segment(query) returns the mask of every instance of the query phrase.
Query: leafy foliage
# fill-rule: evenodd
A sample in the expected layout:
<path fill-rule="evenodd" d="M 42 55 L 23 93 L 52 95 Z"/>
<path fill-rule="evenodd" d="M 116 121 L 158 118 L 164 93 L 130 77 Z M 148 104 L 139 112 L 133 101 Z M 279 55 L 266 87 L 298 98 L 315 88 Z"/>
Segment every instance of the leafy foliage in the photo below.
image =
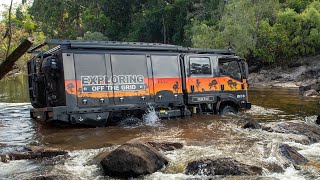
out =
<path fill-rule="evenodd" d="M 104 36 L 102 33 L 98 32 L 93 32 L 87 31 L 84 35 L 83 37 L 79 37 L 76 39 L 81 40 L 109 40 L 107 39 L 109 38 L 105 37 Z"/>
<path fill-rule="evenodd" d="M 267 22 L 266 21 L 259 31 L 260 39 L 265 42 L 259 45 L 259 49 L 255 55 L 262 58 L 264 61 L 273 62 L 278 61 L 281 63 L 285 60 L 290 59 L 295 56 L 301 56 L 312 55 L 318 52 L 320 47 L 320 40 L 319 42 L 320 34 L 320 2 L 315 1 L 307 6 L 301 13 L 297 12 L 293 9 L 289 8 L 284 9 L 277 13 L 276 17 L 276 21 L 273 25 Z M 267 52 L 269 48 L 270 52 Z"/>
<path fill-rule="evenodd" d="M 24 36 L 34 36 L 39 41 L 46 39 L 69 39 L 102 40 L 132 41 L 155 42 L 177 44 L 187 46 L 215 48 L 235 48 L 238 54 L 257 64 L 285 63 L 297 56 L 305 56 L 319 53 L 320 47 L 320 0 L 197 0 L 70 0 L 33 0 L 32 4 L 25 3 L 15 8 L 13 18 L 13 49 Z M 4 31 L 7 16 L 5 13 L 0 23 L 0 30 Z M 6 47 L 6 43 L 1 41 L 0 57 L 3 57 Z"/>
<path fill-rule="evenodd" d="M 13 8 L 13 12 L 16 12 L 11 15 L 12 21 L 12 39 L 11 46 L 9 52 L 12 52 L 19 45 L 22 40 L 28 37 L 33 37 L 35 41 L 36 44 L 42 43 L 46 38 L 43 32 L 39 31 L 37 28 L 37 24 L 31 17 L 29 13 L 27 4 L 22 4 L 18 6 Z M 3 38 L 4 34 L 1 34 L 0 41 L 0 63 L 5 59 L 7 50 L 8 50 L 8 45 L 6 39 Z M 16 63 L 15 68 L 20 70 L 21 71 L 25 72 L 27 70 L 26 69 L 25 65 L 27 60 L 31 57 L 29 54 L 26 54 Z M 3 11 L 3 18 L 0 22 L 0 32 L 4 33 L 6 30 L 7 26 L 6 22 L 8 21 L 8 15 L 6 10 L 4 13 Z"/>
<path fill-rule="evenodd" d="M 225 6 L 221 21 L 217 24 L 210 26 L 207 25 L 206 21 L 194 23 L 191 31 L 192 37 L 192 44 L 197 47 L 209 47 L 213 48 L 230 46 L 236 49 L 239 54 L 245 57 L 249 57 L 255 63 L 284 63 L 296 56 L 302 56 L 311 55 L 319 52 L 320 44 L 320 1 L 289 0 L 285 1 L 264 0 L 241 0 L 243 1 L 230 0 Z"/>

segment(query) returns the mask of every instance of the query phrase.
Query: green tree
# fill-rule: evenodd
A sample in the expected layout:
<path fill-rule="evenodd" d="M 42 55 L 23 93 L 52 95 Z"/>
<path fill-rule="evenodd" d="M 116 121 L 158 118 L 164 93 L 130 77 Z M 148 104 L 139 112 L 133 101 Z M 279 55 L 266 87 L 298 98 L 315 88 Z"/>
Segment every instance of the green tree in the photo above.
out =
<path fill-rule="evenodd" d="M 233 47 L 239 55 L 257 63 L 271 63 L 276 62 L 283 63 L 295 56 L 303 56 L 318 53 L 320 49 L 319 37 L 320 5 L 319 0 L 240 0 L 119 0 L 94 0 L 90 1 L 80 0 L 35 0 L 30 9 L 31 17 L 17 11 L 15 24 L 28 32 L 40 27 L 48 38 L 73 39 L 77 38 L 84 39 L 103 40 L 107 39 L 122 41 L 138 41 L 167 43 L 198 47 L 220 48 Z"/>
<path fill-rule="evenodd" d="M 75 38 L 82 35 L 79 31 L 82 29 L 80 21 L 80 14 L 82 7 L 79 2 L 80 1 L 72 0 L 68 1 L 64 0 L 35 0 L 30 8 L 30 13 L 39 24 L 42 29 L 46 34 L 50 38 Z"/>
<path fill-rule="evenodd" d="M 259 42 L 258 35 L 258 31 L 260 28 L 260 24 L 263 19 L 272 19 L 279 5 L 272 0 L 263 1 L 261 0 L 247 0 L 239 1 L 233 0 L 228 3 L 225 7 L 221 20 L 218 25 L 214 26 L 203 26 L 202 23 L 194 25 L 200 27 L 194 27 L 192 31 L 192 42 L 194 46 L 199 47 L 221 48 L 231 46 L 236 49 L 240 56 L 247 56 L 255 51 L 256 46 Z M 205 45 L 202 41 L 203 39 L 207 39 Z"/>
<path fill-rule="evenodd" d="M 188 13 L 192 8 L 192 0 L 176 0 L 168 1 L 154 0 L 150 0 L 146 2 L 139 5 L 139 10 L 132 15 L 131 22 L 129 25 L 130 33 L 126 36 L 124 36 L 124 40 L 135 41 L 135 40 L 149 42 L 173 43 L 174 44 L 187 44 L 187 39 L 185 31 L 185 27 L 189 21 L 188 17 Z"/>
<path fill-rule="evenodd" d="M 316 1 L 311 3 L 306 7 L 304 7 L 298 10 L 296 9 L 287 8 L 280 10 L 277 14 L 274 22 L 270 23 L 270 21 L 264 20 L 261 27 L 258 32 L 259 39 L 260 41 L 257 45 L 255 53 L 255 57 L 258 59 L 261 59 L 266 62 L 275 62 L 280 63 L 287 62 L 295 56 L 304 56 L 314 54 L 319 51 L 320 47 L 320 40 L 319 42 L 320 34 L 320 10 L 320 2 Z M 300 2 L 299 0 L 294 2 Z"/>
<path fill-rule="evenodd" d="M 86 31 L 88 32 L 84 33 L 83 37 L 79 37 L 76 39 L 81 40 L 97 40 L 104 41 L 109 39 L 102 34 L 103 33 L 98 32 L 94 32 Z"/>
<path fill-rule="evenodd" d="M 293 9 L 295 12 L 299 13 L 305 10 L 308 5 L 314 1 L 315 0 L 281 0 L 282 6 L 284 9 L 287 8 Z"/>
<path fill-rule="evenodd" d="M 272 26 L 270 24 L 267 20 L 262 20 L 258 32 L 259 46 L 256 47 L 254 54 L 256 61 L 261 62 L 274 63 L 277 59 L 279 64 L 280 63 L 286 62 L 286 60 L 294 54 L 294 53 L 291 47 L 291 41 L 290 41 L 284 26 L 280 24 L 276 24 Z"/>
<path fill-rule="evenodd" d="M 13 6 L 11 18 L 12 23 L 11 32 L 12 38 L 11 45 L 9 50 L 9 54 L 10 53 L 19 45 L 22 40 L 28 37 L 33 37 L 35 41 L 35 45 L 41 43 L 46 39 L 43 32 L 37 28 L 36 22 L 32 20 L 28 10 L 28 5 L 26 4 L 21 4 L 17 6 Z M 7 50 L 9 48 L 6 40 L 2 38 L 0 38 L 0 63 L 5 59 Z M 15 68 L 20 70 L 21 71 L 25 72 L 26 70 L 26 66 L 25 68 L 26 61 L 32 56 L 28 54 L 26 54 L 16 63 Z M 0 32 L 5 32 L 7 27 L 6 21 L 7 23 L 8 19 L 8 10 L 4 10 L 6 11 L 3 11 L 3 18 L 0 22 Z M 10 7 L 5 7 L 8 8 Z"/>

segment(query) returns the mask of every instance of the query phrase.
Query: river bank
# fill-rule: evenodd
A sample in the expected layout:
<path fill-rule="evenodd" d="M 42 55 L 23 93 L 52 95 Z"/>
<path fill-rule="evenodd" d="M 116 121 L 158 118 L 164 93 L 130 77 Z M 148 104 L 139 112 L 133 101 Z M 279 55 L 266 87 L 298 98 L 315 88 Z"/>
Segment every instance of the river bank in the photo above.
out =
<path fill-rule="evenodd" d="M 258 67 L 251 67 L 251 72 L 248 79 L 250 86 L 259 87 L 275 87 L 294 88 L 298 88 L 302 86 L 306 86 L 318 83 L 320 83 L 320 55 L 315 56 L 300 58 L 294 61 L 294 62 L 282 67 L 278 66 L 279 67 L 270 67 L 261 69 Z M 260 69 L 261 70 L 256 71 L 256 69 Z"/>

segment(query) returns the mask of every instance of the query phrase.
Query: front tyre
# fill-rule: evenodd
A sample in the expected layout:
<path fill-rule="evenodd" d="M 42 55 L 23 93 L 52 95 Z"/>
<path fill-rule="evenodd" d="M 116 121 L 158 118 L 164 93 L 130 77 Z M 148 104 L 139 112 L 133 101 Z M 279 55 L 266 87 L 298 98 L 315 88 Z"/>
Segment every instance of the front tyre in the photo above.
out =
<path fill-rule="evenodd" d="M 233 107 L 231 106 L 226 105 L 228 106 L 225 106 L 221 108 L 219 114 L 220 112 L 220 115 L 237 114 L 238 111 Z"/>

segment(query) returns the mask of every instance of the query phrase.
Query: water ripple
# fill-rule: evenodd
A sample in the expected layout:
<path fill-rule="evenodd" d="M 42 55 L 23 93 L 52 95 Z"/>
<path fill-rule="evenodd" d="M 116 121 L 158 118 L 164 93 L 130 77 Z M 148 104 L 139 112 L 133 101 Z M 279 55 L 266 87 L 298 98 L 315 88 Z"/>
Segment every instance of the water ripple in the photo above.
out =
<path fill-rule="evenodd" d="M 32 138 L 35 134 L 35 132 L 33 124 L 29 114 L 29 109 L 32 107 L 28 104 L 24 103 L 0 103 L 0 142 L 1 144 L 12 145 L 26 145 L 32 142 Z"/>

